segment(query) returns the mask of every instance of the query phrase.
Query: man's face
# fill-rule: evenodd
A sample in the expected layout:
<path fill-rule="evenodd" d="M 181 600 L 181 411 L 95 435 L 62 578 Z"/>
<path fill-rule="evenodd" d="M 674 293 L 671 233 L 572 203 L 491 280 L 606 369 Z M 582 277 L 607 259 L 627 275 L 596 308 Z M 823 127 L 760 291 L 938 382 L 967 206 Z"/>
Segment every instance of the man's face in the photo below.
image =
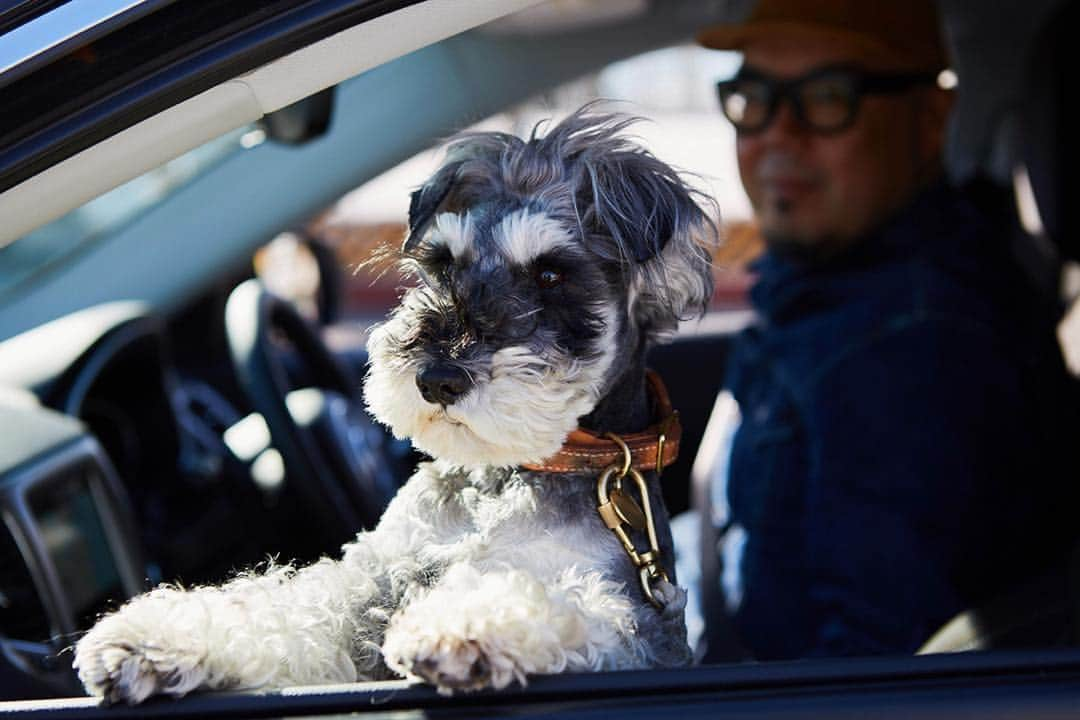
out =
<path fill-rule="evenodd" d="M 759 133 L 738 135 L 737 152 L 741 179 L 756 212 L 763 236 L 771 247 L 813 257 L 828 257 L 878 225 L 911 198 L 939 157 L 944 113 L 928 116 L 927 100 L 932 88 L 919 88 L 896 94 L 864 94 L 853 126 L 836 134 L 822 135 L 799 124 L 788 102 L 782 102 L 771 124 Z M 779 79 L 796 78 L 826 65 L 851 64 L 868 71 L 883 70 L 855 51 L 835 43 L 809 37 L 799 43 L 757 39 L 745 48 L 745 67 Z"/>

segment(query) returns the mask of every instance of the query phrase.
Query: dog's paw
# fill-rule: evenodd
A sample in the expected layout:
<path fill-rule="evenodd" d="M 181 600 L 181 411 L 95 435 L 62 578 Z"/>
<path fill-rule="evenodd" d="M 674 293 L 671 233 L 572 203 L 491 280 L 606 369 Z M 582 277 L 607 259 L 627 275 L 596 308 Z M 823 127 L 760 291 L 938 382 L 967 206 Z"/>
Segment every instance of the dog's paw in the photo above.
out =
<path fill-rule="evenodd" d="M 76 644 L 74 665 L 85 688 L 89 694 L 101 697 L 108 703 L 139 704 L 152 695 L 168 695 L 179 697 L 202 685 L 206 677 L 201 654 L 185 649 L 167 648 L 146 638 L 134 639 L 115 632 L 115 623 L 108 623 L 115 618 L 107 618 Z"/>
<path fill-rule="evenodd" d="M 401 658 L 399 662 L 408 662 L 411 675 L 417 677 L 434 686 L 443 694 L 448 694 L 456 690 L 475 690 L 488 687 L 503 688 L 516 678 L 524 684 L 524 675 L 517 670 L 509 659 L 499 657 L 477 640 L 457 638 L 441 638 L 431 643 L 420 643 L 413 647 L 408 660 Z"/>
<path fill-rule="evenodd" d="M 454 567 L 444 578 L 444 583 L 424 597 L 406 606 L 392 618 L 382 646 L 383 658 L 388 667 L 401 675 L 420 679 L 433 685 L 442 693 L 485 688 L 504 688 L 516 680 L 524 686 L 527 673 L 560 672 L 565 665 L 565 656 L 560 647 L 558 634 L 553 631 L 548 602 L 542 585 L 521 573 L 483 575 L 469 567 Z"/>

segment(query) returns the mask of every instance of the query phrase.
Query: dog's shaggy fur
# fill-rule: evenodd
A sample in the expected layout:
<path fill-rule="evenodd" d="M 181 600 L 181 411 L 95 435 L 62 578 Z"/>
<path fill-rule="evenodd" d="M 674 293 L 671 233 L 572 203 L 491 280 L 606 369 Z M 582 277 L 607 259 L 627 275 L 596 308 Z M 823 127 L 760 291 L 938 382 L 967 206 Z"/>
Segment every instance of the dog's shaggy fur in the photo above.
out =
<path fill-rule="evenodd" d="M 345 546 L 343 559 L 242 575 L 222 587 L 158 588 L 103 619 L 76 645 L 76 666 L 88 691 L 115 701 L 138 702 L 153 694 L 181 695 L 198 688 L 261 688 L 406 676 L 423 679 L 444 690 L 502 686 L 533 673 L 680 665 L 689 660 L 682 614 L 684 593 L 669 583 L 656 588 L 666 605 L 659 611 L 644 599 L 636 570 L 595 510 L 595 472 L 549 474 L 517 468 L 553 455 L 575 425 L 619 433 L 642 430 L 652 419 L 643 374 L 646 347 L 674 330 L 680 319 L 703 309 L 712 291 L 706 242 L 716 238 L 714 227 L 678 174 L 624 137 L 631 119 L 584 108 L 541 136 L 525 140 L 499 133 L 465 134 L 451 143 L 443 167 L 413 195 L 408 236 L 399 259 L 420 281 L 370 339 L 366 398 L 373 415 L 437 460 L 423 464 L 393 500 L 376 529 Z M 672 546 L 656 475 L 646 472 L 666 565 L 672 570 Z"/>

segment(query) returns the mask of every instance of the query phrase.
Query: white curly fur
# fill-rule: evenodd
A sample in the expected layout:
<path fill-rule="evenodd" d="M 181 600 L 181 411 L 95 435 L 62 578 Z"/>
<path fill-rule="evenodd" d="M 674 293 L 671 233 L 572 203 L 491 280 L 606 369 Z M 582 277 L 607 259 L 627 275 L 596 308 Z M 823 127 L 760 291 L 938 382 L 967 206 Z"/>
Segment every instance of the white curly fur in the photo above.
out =
<path fill-rule="evenodd" d="M 457 402 L 445 408 L 425 402 L 415 384 L 416 367 L 395 357 L 387 339 L 404 332 L 410 314 L 404 311 L 373 331 L 367 345 L 372 363 L 364 387 L 369 411 L 401 438 L 410 438 L 417 448 L 429 454 L 464 467 L 507 466 L 540 461 L 554 454 L 579 419 L 594 407 L 615 351 L 614 335 L 616 324 L 610 316 L 599 344 L 604 352 L 599 360 L 586 364 L 575 362 L 554 351 L 547 357 L 541 357 L 523 346 L 506 346 L 493 354 L 486 377 L 474 378 L 475 388 Z"/>
<path fill-rule="evenodd" d="M 285 686 L 386 678 L 393 672 L 431 682 L 443 690 L 503 686 L 528 674 L 641 667 L 657 662 L 638 626 L 641 616 L 656 612 L 631 599 L 624 582 L 612 580 L 608 569 L 627 563 L 614 537 L 589 516 L 574 518 L 557 533 L 550 532 L 542 491 L 516 473 L 462 472 L 440 462 L 422 465 L 392 502 L 377 528 L 346 546 L 342 561 L 323 560 L 307 568 L 273 567 L 261 574 L 246 574 L 222 586 L 193 588 L 162 587 L 139 597 L 99 622 L 76 646 L 76 666 L 87 691 L 115 702 L 137 703 L 154 694 L 181 696 L 195 689 L 271 689 Z M 672 611 L 681 611 L 681 596 L 676 596 Z M 679 656 L 660 661 L 674 664 L 686 659 Z"/>
<path fill-rule="evenodd" d="M 639 666 L 645 660 L 645 650 L 634 639 L 631 602 L 620 586 L 605 580 L 597 573 L 583 573 L 575 567 L 565 569 L 547 586 L 530 573 L 511 568 L 482 570 L 464 562 L 451 568 L 437 587 L 417 599 L 391 620 L 383 647 L 387 664 L 402 675 L 422 674 L 427 666 L 436 669 L 438 687 L 504 687 L 516 680 L 524 685 L 526 675 Z"/>
<path fill-rule="evenodd" d="M 324 560 L 302 570 L 285 567 L 272 568 L 263 575 L 246 574 L 221 587 L 207 587 L 188 590 L 164 585 L 130 602 L 122 611 L 104 618 L 79 645 L 76 662 L 81 678 L 91 691 L 111 688 L 127 702 L 140 702 L 154 693 L 181 696 L 196 688 L 259 688 L 322 682 L 353 682 L 358 676 L 346 641 L 354 627 L 351 615 L 341 612 L 351 597 L 370 595 L 371 580 L 363 574 L 350 576 L 347 565 Z"/>

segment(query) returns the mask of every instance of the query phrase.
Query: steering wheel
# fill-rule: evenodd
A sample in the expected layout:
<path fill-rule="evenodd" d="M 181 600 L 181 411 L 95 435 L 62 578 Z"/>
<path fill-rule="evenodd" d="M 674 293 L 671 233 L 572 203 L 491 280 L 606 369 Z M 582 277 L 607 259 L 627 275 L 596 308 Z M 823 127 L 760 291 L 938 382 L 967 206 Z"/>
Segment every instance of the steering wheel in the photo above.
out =
<path fill-rule="evenodd" d="M 255 278 L 237 286 L 226 301 L 225 328 L 236 375 L 252 406 L 266 421 L 273 447 L 279 452 L 285 467 L 286 482 L 317 519 L 330 540 L 345 542 L 361 529 L 373 527 L 403 478 L 400 453 L 395 454 L 389 435 L 369 417 L 362 404 L 359 379 L 331 353 L 315 329 L 286 301 L 269 293 Z M 293 388 L 295 377 L 304 377 L 306 387 Z M 299 369 L 285 363 L 292 359 Z"/>

